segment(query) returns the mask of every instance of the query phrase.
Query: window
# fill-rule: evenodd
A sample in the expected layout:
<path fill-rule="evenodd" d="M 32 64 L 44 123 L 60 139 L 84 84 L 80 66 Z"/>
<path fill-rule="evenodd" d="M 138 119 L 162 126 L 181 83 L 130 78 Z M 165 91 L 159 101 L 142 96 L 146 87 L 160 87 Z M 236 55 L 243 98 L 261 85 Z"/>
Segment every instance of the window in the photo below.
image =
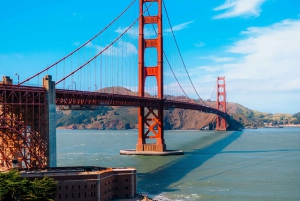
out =
<path fill-rule="evenodd" d="M 85 188 L 86 190 L 86 186 L 85 184 Z"/>
<path fill-rule="evenodd" d="M 72 185 L 72 190 L 74 190 L 74 185 Z"/>
<path fill-rule="evenodd" d="M 74 193 L 72 193 L 72 198 L 74 198 Z"/>
<path fill-rule="evenodd" d="M 127 193 L 126 196 L 127 199 L 129 197 Z"/>
<path fill-rule="evenodd" d="M 126 179 L 124 180 L 127 182 L 130 180 Z"/>
<path fill-rule="evenodd" d="M 59 194 L 59 199 L 61 199 L 61 194 Z"/>
<path fill-rule="evenodd" d="M 66 196 L 66 200 L 68 198 L 68 194 L 66 194 L 65 198 Z"/>
<path fill-rule="evenodd" d="M 61 186 L 59 186 L 59 190 L 61 190 Z"/>
<path fill-rule="evenodd" d="M 116 182 L 118 182 L 117 178 L 115 181 Z"/>
<path fill-rule="evenodd" d="M 86 192 L 85 194 L 85 199 L 86 197 Z"/>
<path fill-rule="evenodd" d="M 66 186 L 66 190 L 68 190 L 68 186 Z"/>
<path fill-rule="evenodd" d="M 125 187 L 126 190 L 128 190 L 128 187 Z"/>
<path fill-rule="evenodd" d="M 106 195 L 106 190 L 105 193 Z"/>
<path fill-rule="evenodd" d="M 78 198 L 80 198 L 80 193 L 78 193 Z"/>
<path fill-rule="evenodd" d="M 91 185 L 91 189 L 93 189 L 93 185 Z"/>
<path fill-rule="evenodd" d="M 118 190 L 118 187 L 115 187 L 115 190 Z"/>
<path fill-rule="evenodd" d="M 80 189 L 80 185 L 78 185 L 78 189 Z"/>
<path fill-rule="evenodd" d="M 118 195 L 115 195 L 115 198 L 118 198 Z"/>
<path fill-rule="evenodd" d="M 96 192 L 94 192 L 94 197 L 96 197 Z"/>

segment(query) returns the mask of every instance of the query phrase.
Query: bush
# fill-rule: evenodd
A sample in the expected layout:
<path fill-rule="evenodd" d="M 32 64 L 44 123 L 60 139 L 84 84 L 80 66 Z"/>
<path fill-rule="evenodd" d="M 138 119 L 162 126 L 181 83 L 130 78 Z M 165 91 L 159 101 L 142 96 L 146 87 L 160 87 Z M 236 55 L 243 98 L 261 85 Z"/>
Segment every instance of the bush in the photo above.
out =
<path fill-rule="evenodd" d="M 56 190 L 57 182 L 55 182 L 53 178 L 45 177 L 41 179 L 36 179 L 31 181 L 26 178 L 21 177 L 19 172 L 16 170 L 12 170 L 6 173 L 0 173 L 0 201 L 23 201 L 27 200 L 34 201 L 53 201 L 56 194 Z"/>

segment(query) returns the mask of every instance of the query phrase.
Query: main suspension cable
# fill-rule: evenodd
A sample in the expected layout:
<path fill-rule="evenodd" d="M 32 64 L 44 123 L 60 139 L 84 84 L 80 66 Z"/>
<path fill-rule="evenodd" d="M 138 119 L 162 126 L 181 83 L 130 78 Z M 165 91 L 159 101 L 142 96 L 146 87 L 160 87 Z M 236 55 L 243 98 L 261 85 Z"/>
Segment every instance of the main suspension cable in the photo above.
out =
<path fill-rule="evenodd" d="M 175 43 L 180 56 L 182 62 L 186 72 L 191 83 L 200 101 L 202 101 L 203 104 L 206 105 L 205 103 L 200 97 L 192 81 L 188 72 L 184 61 L 180 50 L 172 27 L 171 24 L 168 14 L 164 1 L 163 2 L 162 0 L 163 4 L 166 14 L 170 27 Z"/>
<path fill-rule="evenodd" d="M 62 61 L 63 61 L 78 51 L 93 40 L 94 39 L 104 32 L 106 30 L 120 18 L 134 3 L 137 0 L 133 0 L 127 8 L 110 23 L 103 29 L 99 32 L 93 37 L 80 46 L 76 49 L 70 53 L 66 56 L 59 60 L 53 64 L 49 66 L 43 70 L 27 79 L 23 81 L 18 84 L 19 86 L 30 80 L 35 77 L 43 73 L 48 70 Z"/>
<path fill-rule="evenodd" d="M 66 79 L 81 69 L 92 61 L 100 55 L 109 48 L 123 36 L 143 15 L 149 8 L 153 3 L 154 2 L 151 2 L 144 12 L 128 27 L 125 31 L 114 40 L 107 46 L 101 51 L 85 63 L 79 67 L 75 70 L 73 71 L 68 75 L 63 78 L 57 82 L 56 83 L 57 86 L 58 84 Z"/>
<path fill-rule="evenodd" d="M 169 67 L 171 70 L 171 71 L 177 82 L 182 91 L 189 100 L 193 102 L 188 96 L 184 90 L 175 74 L 173 69 L 169 61 L 165 52 L 164 50 L 163 52 L 164 56 L 167 62 Z M 158 34 L 153 24 L 152 25 L 152 26 L 156 35 L 157 37 L 158 35 Z M 147 11 L 149 16 L 150 16 L 150 14 L 149 10 Z"/>

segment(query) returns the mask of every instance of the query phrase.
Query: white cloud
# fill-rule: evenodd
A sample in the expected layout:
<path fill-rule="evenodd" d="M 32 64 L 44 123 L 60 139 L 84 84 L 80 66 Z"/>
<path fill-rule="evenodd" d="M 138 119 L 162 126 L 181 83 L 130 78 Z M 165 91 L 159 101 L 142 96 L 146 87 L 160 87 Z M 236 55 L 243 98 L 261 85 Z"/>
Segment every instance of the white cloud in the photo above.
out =
<path fill-rule="evenodd" d="M 236 17 L 241 16 L 251 17 L 252 16 L 256 17 L 260 15 L 261 9 L 260 10 L 261 5 L 267 0 L 226 0 L 225 3 L 215 8 L 214 10 L 217 11 L 225 10 L 225 12 L 221 14 L 217 15 L 212 18 L 217 19 L 219 19 Z"/>
<path fill-rule="evenodd" d="M 108 49 L 103 52 L 104 55 L 121 56 L 127 57 L 125 56 L 131 56 L 134 54 L 135 56 L 138 52 L 136 47 L 131 43 L 123 41 L 120 41 L 107 48 Z M 97 53 L 101 51 L 107 47 L 98 46 L 100 45 L 95 45 L 91 42 L 90 42 L 85 46 L 87 47 L 96 49 Z"/>
<path fill-rule="evenodd" d="M 135 26 L 133 27 L 132 27 L 125 33 L 127 34 L 132 38 L 137 39 L 138 37 L 139 32 L 139 28 Z M 150 29 L 146 27 L 144 29 L 144 35 L 147 39 L 148 38 L 152 36 L 156 36 L 156 33 L 154 29 L 152 28 Z M 121 34 L 125 32 L 128 28 L 129 27 L 123 27 L 125 28 L 120 27 L 114 31 L 117 32 L 115 33 Z"/>
<path fill-rule="evenodd" d="M 78 41 L 74 42 L 73 43 L 74 46 L 79 46 L 80 44 L 80 42 L 76 42 Z"/>
<path fill-rule="evenodd" d="M 172 27 L 172 31 L 171 29 L 167 29 L 164 31 L 168 32 L 172 32 L 173 29 L 174 32 L 179 31 L 183 29 L 188 28 L 188 25 L 194 22 L 195 21 L 188 21 L 190 22 L 181 23 L 183 24 L 176 25 Z"/>
<path fill-rule="evenodd" d="M 212 56 L 208 56 L 206 57 L 200 57 L 198 58 L 212 60 L 217 63 L 222 63 L 232 61 L 236 59 L 232 57 L 220 57 Z"/>
<path fill-rule="evenodd" d="M 193 44 L 197 47 L 201 47 L 205 46 L 205 43 L 201 41 L 201 42 Z"/>
<path fill-rule="evenodd" d="M 190 71 L 197 77 L 193 79 L 197 89 L 201 89 L 200 95 L 204 97 L 212 93 L 216 80 L 216 76 L 225 76 L 229 101 L 233 102 L 237 102 L 249 108 L 273 113 L 277 112 L 296 113 L 299 107 L 300 87 L 300 40 L 297 40 L 300 35 L 300 19 L 295 20 L 285 20 L 266 27 L 252 27 L 241 33 L 243 38 L 238 40 L 227 48 L 225 53 L 227 57 L 209 56 L 202 58 L 218 61 L 220 57 L 223 62 L 212 62 L 202 66 L 196 67 Z M 298 100 L 294 97 L 298 96 Z"/>
<path fill-rule="evenodd" d="M 258 28 L 259 27 L 250 28 L 245 32 L 242 33 L 246 36 L 246 38 L 236 42 L 232 47 L 228 48 L 228 52 L 241 55 L 240 61 L 236 63 L 229 63 L 224 66 L 227 76 L 232 79 L 248 79 L 252 81 L 260 82 L 259 87 L 252 90 L 273 90 L 271 91 L 283 90 L 300 89 L 300 85 L 291 87 L 291 84 L 287 85 L 288 82 L 299 79 L 300 67 L 300 40 L 295 39 L 300 35 L 300 20 L 286 20 L 279 23 L 274 24 L 268 27 L 264 27 Z M 268 89 L 268 84 L 270 85 Z"/>

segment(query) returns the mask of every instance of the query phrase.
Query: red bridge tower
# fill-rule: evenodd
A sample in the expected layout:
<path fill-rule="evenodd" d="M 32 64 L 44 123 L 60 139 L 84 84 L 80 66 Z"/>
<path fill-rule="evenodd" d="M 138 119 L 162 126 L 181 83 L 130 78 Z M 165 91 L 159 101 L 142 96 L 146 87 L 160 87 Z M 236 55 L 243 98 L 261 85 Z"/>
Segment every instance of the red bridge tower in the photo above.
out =
<path fill-rule="evenodd" d="M 223 77 L 217 77 L 217 109 L 226 113 L 226 91 L 225 76 Z M 216 129 L 222 131 L 226 131 L 227 127 L 227 125 L 225 117 L 217 116 Z"/>
<path fill-rule="evenodd" d="M 158 94 L 157 97 L 161 100 L 163 100 L 163 50 L 162 15 L 162 0 L 140 0 L 140 15 L 142 16 L 139 20 L 139 29 L 138 66 L 139 71 L 138 74 L 138 83 L 139 81 L 138 92 L 139 96 L 144 97 L 145 93 L 145 82 L 147 77 L 152 76 L 156 77 L 157 85 L 157 90 Z M 138 107 L 138 141 L 136 147 L 136 151 L 149 151 L 162 152 L 166 150 L 166 146 L 164 141 L 163 120 L 163 101 L 160 102 L 162 103 L 155 108 L 151 107 Z M 157 66 L 145 66 L 145 48 L 157 48 Z M 144 39 L 144 28 L 145 24 L 157 24 L 158 30 L 158 34 L 156 39 Z M 144 16 L 144 11 L 143 7 L 145 2 L 157 2 L 158 8 L 158 16 Z M 156 139 L 156 143 L 152 144 L 146 144 L 146 138 Z"/>

